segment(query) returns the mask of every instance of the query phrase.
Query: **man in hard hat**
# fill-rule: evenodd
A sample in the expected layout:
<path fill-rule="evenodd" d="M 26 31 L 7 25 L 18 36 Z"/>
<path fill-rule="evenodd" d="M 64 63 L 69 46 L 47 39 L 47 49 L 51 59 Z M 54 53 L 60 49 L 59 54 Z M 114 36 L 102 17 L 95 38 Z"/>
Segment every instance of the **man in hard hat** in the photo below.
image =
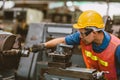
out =
<path fill-rule="evenodd" d="M 91 10 L 87 10 L 82 13 L 78 19 L 78 22 L 72 26 L 79 31 L 75 33 L 67 36 L 65 37 L 57 38 L 41 44 L 34 46 L 33 45 L 33 50 L 37 49 L 36 48 L 36 47 L 40 49 L 53 47 L 60 43 L 64 43 L 70 45 L 76 45 L 80 44 L 81 46 L 82 53 L 85 63 L 88 69 L 89 68 L 93 68 L 98 70 L 99 71 L 108 71 L 109 73 L 105 75 L 106 80 L 118 80 L 118 78 L 120 75 L 120 40 L 116 37 L 114 35 L 110 34 L 103 30 L 105 26 L 103 20 L 100 14 L 95 11 Z"/>

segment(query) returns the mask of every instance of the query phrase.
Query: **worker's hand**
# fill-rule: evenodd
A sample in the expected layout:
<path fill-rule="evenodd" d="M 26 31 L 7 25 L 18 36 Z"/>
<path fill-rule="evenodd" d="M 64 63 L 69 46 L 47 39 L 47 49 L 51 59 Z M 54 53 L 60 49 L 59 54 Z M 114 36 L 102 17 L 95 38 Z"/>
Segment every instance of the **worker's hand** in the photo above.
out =
<path fill-rule="evenodd" d="M 45 45 L 42 43 L 38 45 L 33 45 L 31 49 L 32 52 L 35 52 L 40 51 L 44 49 L 45 49 Z"/>

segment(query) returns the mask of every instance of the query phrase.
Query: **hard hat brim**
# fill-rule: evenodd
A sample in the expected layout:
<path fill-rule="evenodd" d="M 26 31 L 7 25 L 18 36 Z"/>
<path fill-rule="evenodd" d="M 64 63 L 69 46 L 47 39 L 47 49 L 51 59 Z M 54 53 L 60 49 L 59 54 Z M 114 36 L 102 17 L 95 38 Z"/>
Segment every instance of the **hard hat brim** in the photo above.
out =
<path fill-rule="evenodd" d="M 79 24 L 73 24 L 73 28 L 78 29 L 80 29 L 84 27 L 77 25 Z"/>
<path fill-rule="evenodd" d="M 73 28 L 75 29 L 79 29 L 86 28 L 84 26 L 80 26 L 77 24 L 73 24 Z M 104 29 L 104 27 L 102 28 L 90 27 L 86 27 L 92 29 L 95 31 L 105 30 Z"/>

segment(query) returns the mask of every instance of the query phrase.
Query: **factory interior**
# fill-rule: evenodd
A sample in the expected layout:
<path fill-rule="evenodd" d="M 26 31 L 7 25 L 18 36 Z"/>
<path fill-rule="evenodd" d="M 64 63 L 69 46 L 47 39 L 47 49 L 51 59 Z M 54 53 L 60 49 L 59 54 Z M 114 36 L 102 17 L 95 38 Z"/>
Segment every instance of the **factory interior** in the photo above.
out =
<path fill-rule="evenodd" d="M 26 48 L 29 48 L 36 44 L 43 43 L 56 38 L 60 37 L 64 37 L 68 35 L 76 32 L 77 30 L 73 28 L 73 24 L 78 22 L 77 21 L 79 16 L 83 11 L 88 10 L 94 10 L 100 13 L 101 14 L 105 24 L 105 29 L 107 32 L 112 34 L 119 38 L 120 38 L 120 0 L 0 0 L 0 80 L 107 80 L 102 78 L 104 78 L 104 73 L 100 72 L 99 72 L 95 69 L 87 69 L 81 53 L 81 48 L 78 44 L 78 46 L 74 46 L 62 44 L 59 44 L 55 47 L 42 50 L 38 50 L 37 52 L 33 52 Z"/>

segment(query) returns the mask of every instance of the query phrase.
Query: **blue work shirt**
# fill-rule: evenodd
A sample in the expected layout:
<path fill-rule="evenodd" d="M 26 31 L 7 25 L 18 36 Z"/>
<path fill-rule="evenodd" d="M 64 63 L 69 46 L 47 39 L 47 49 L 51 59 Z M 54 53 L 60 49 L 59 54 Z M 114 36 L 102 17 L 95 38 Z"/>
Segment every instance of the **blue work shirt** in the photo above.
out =
<path fill-rule="evenodd" d="M 109 33 L 108 33 L 104 31 L 103 30 L 104 34 L 104 38 L 102 44 L 99 46 L 98 46 L 94 43 L 92 43 L 92 46 L 94 51 L 99 53 L 103 51 L 105 49 L 106 49 L 110 41 L 110 37 Z M 80 34 L 81 33 L 77 32 L 76 33 L 69 35 L 65 37 L 66 44 L 71 45 L 79 45 L 80 43 Z M 116 50 L 115 55 L 116 67 L 117 71 L 117 75 L 120 76 L 120 45 L 119 45 Z"/>

